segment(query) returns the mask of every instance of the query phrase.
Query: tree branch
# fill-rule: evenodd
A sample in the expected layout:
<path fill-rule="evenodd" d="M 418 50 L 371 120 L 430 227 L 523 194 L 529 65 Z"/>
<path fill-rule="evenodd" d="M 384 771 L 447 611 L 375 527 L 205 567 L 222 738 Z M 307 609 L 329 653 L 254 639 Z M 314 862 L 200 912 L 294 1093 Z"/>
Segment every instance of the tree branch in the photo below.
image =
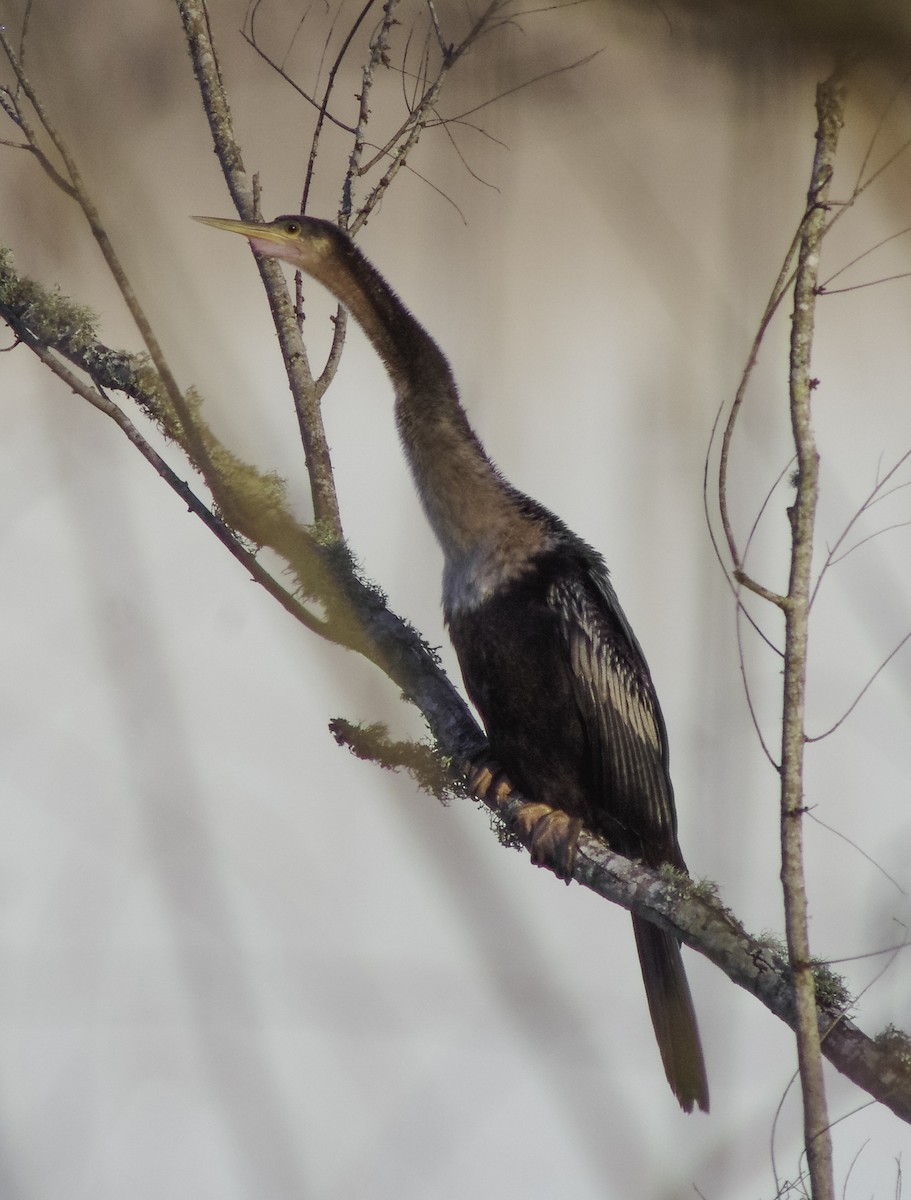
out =
<path fill-rule="evenodd" d="M 835 1200 L 830 1126 L 822 1065 L 814 975 L 810 958 L 808 904 L 803 853 L 805 715 L 812 558 L 819 487 L 819 460 L 811 418 L 811 354 L 815 319 L 819 258 L 826 225 L 826 210 L 844 109 L 844 85 L 840 69 L 817 88 L 817 141 L 795 277 L 790 359 L 790 406 L 793 437 L 797 458 L 797 487 L 795 501 L 789 512 L 792 534 L 792 551 L 785 619 L 784 687 L 781 771 L 781 869 L 789 959 L 793 973 L 798 1059 L 803 1100 L 805 1145 L 814 1200 Z"/>
<path fill-rule="evenodd" d="M 360 579 L 346 553 L 328 552 L 307 540 L 306 530 L 296 527 L 307 552 L 296 546 L 280 512 L 269 518 L 277 529 L 271 544 L 299 576 L 308 569 L 300 588 L 324 602 L 329 619 L 318 623 L 294 595 L 276 595 L 277 583 L 225 525 L 197 500 L 166 464 L 169 485 L 263 587 L 278 599 L 289 614 L 321 636 L 366 656 L 389 674 L 424 717 L 453 780 L 459 780 L 484 757 L 487 741 L 464 701 L 416 631 L 388 608 L 378 590 Z M 747 932 L 707 889 L 676 873 L 669 878 L 613 853 L 603 841 L 583 832 L 574 870 L 575 880 L 607 900 L 664 924 L 793 1028 L 796 1020 L 791 971 L 783 954 Z M 27 289 L 12 269 L 9 254 L 0 254 L 0 314 L 30 349 L 47 342 L 103 388 L 119 389 L 153 414 L 160 398 L 147 387 L 150 373 L 136 356 L 116 352 L 91 338 L 69 313 L 55 322 L 53 305 L 44 309 L 32 283 Z M 823 1050 L 833 1065 L 906 1121 L 911 1122 L 911 1052 L 898 1032 L 874 1041 L 863 1035 L 836 1004 L 821 1003 L 819 1013 Z M 522 819 L 523 800 L 500 775 L 496 787 L 480 787 L 477 794 L 516 839 L 528 847 L 529 837 Z M 138 444 L 127 418 L 109 402 L 101 408 L 115 420 L 133 444 Z M 64 377 L 67 384 L 84 395 L 76 376 Z M 45 295 L 59 305 L 59 296 Z"/>
<path fill-rule="evenodd" d="M 319 393 L 280 265 L 273 259 L 257 257 L 256 262 L 271 309 L 296 412 L 310 481 L 315 523 L 324 539 L 342 542 L 343 534 L 330 453 L 321 414 Z M 218 63 L 204 0 L 176 0 L 215 149 L 229 190 L 239 215 L 247 221 L 261 218 L 234 132 L 230 110 Z"/>
<path fill-rule="evenodd" d="M 471 774 L 478 795 L 519 843 L 530 845 L 526 801 L 490 766 L 478 773 L 487 746 L 482 731 L 422 637 L 387 607 L 383 595 L 360 575 L 345 547 L 319 405 L 325 380 L 314 381 L 281 270 L 275 260 L 257 260 L 279 332 L 311 478 L 316 530 L 300 525 L 286 506 L 280 480 L 262 475 L 229 453 L 202 421 L 197 397 L 181 393 L 164 370 L 152 370 L 146 359 L 110 349 L 71 310 L 61 321 L 62 298 L 18 278 L 9 259 L 0 255 L 0 313 L 21 341 L 70 387 L 111 418 L 178 495 L 262 586 L 308 629 L 377 663 L 424 715 L 452 780 Z M 911 1122 L 911 1052 L 907 1039 L 893 1030 L 872 1041 L 845 1016 L 846 998 L 810 959 L 800 915 L 788 925 L 790 960 L 769 942 L 751 937 L 708 889 L 673 871 L 655 872 L 616 855 L 598 838 L 582 833 L 572 877 L 592 891 L 675 932 L 797 1031 L 810 1063 L 819 1048 L 839 1070 L 906 1121 Z M 746 575 L 725 509 L 729 441 L 760 340 L 790 281 L 790 257 L 774 291 L 724 435 L 719 485 L 724 533 L 738 582 L 786 610 L 793 663 L 786 687 L 801 716 L 784 730 L 792 759 L 783 766 L 783 797 L 784 822 L 799 828 L 802 805 L 799 773 L 805 739 L 802 714 L 812 519 L 815 502 L 815 451 L 810 424 L 809 342 L 819 243 L 824 233 L 824 196 L 831 172 L 820 171 L 834 156 L 838 91 L 820 103 L 821 134 L 809 209 L 801 228 L 796 291 L 811 322 L 795 317 L 795 346 L 792 358 L 792 406 L 801 476 L 794 516 L 795 545 L 788 597 L 767 590 Z M 237 145 L 203 0 L 177 0 L 209 123 L 228 186 L 242 218 L 258 217 L 258 206 Z M 202 457 L 218 511 L 208 508 L 153 449 L 125 413 L 104 394 L 107 388 L 132 396 L 169 436 L 179 436 L 193 458 Z M 393 163 L 359 211 L 362 220 L 401 166 L 433 112 L 442 78 L 454 61 L 455 49 L 445 47 L 431 6 L 444 63 L 438 77 L 429 76 L 413 111 L 384 150 Z M 297 583 L 296 594 L 281 586 L 244 542 L 271 548 L 288 564 Z M 823 1169 L 827 1122 L 824 1106 L 807 1105 L 806 1140 Z M 57 183 L 87 206 L 75 165 L 58 146 L 73 183 L 57 173 Z M 494 25 L 482 25 L 505 7 L 494 0 L 458 49 L 459 53 Z M 415 769 L 407 748 L 378 738 L 387 761 Z M 368 755 L 371 741 L 336 722 L 336 733 Z M 304 601 L 319 600 L 326 618 L 315 617 Z M 352 177 L 369 169 L 353 159 Z M 57 141 L 40 107 L 35 107 L 47 131 Z M 92 382 L 64 367 L 60 355 Z M 812 1063 L 810 1087 L 822 1077 Z"/>
<path fill-rule="evenodd" d="M 584 830 L 580 836 L 572 878 L 598 895 L 669 930 L 723 971 L 732 981 L 759 999 L 776 1016 L 796 1031 L 798 1024 L 793 972 L 782 947 L 749 934 L 729 910 L 720 903 L 710 885 L 700 884 L 669 868 L 658 872 L 613 853 L 605 842 Z M 823 1055 L 843 1074 L 906 1122 L 911 1123 L 911 1041 L 901 1032 L 889 1028 L 874 1040 L 867 1036 L 845 1015 L 852 1005 L 837 978 L 818 964 L 809 964 L 817 986 L 817 1004 L 814 1014 Z M 526 801 L 492 768 L 487 774 L 476 772 L 481 780 L 477 794 L 502 821 L 512 836 L 530 850 L 531 834 L 521 815 Z"/>
<path fill-rule="evenodd" d="M 389 609 L 378 589 L 361 579 L 346 553 L 316 545 L 306 532 L 278 507 L 259 531 L 272 527 L 272 546 L 291 566 L 305 594 L 319 598 L 327 610 L 327 620 L 317 623 L 299 599 L 281 587 L 215 514 L 210 513 L 165 463 L 169 484 L 262 586 L 266 587 L 292 616 L 323 637 L 363 654 L 388 674 L 421 712 L 454 781 L 464 778 L 486 753 L 486 738 L 465 703 L 418 632 Z M 784 955 L 764 941 L 750 936 L 709 890 L 682 875 L 658 873 L 613 853 L 603 841 L 583 832 L 573 874 L 574 879 L 608 901 L 645 915 L 672 930 L 793 1028 L 795 1021 L 792 975 Z M 134 399 L 154 416 L 161 397 L 147 385 L 155 378 L 139 357 L 114 351 L 100 343 L 71 310 L 58 308 L 67 301 L 17 277 L 8 254 L 0 254 L 0 314 L 26 346 L 48 345 L 90 376 L 97 387 L 116 389 Z M 906 1121 L 911 1122 L 911 1053 L 902 1035 L 892 1031 L 874 1042 L 848 1020 L 838 1002 L 819 1002 L 819 1021 L 824 1053 L 839 1070 Z M 526 825 L 522 822 L 523 799 L 502 777 L 471 771 L 481 782 L 475 792 L 517 841 L 530 845 Z M 130 421 L 110 402 L 100 406 L 136 445 Z M 68 385 L 84 394 L 76 376 L 64 377 Z M 239 497 L 230 506 L 235 513 L 243 510 Z"/>

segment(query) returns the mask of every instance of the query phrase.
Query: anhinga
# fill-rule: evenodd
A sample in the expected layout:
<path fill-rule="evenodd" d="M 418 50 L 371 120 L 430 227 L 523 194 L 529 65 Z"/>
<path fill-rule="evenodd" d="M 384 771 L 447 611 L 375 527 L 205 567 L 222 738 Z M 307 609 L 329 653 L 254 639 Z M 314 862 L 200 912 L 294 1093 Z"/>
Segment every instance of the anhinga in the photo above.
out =
<path fill-rule="evenodd" d="M 326 220 L 286 215 L 267 224 L 199 217 L 215 227 L 244 235 L 258 254 L 284 259 L 325 286 L 353 314 L 381 356 L 395 388 L 398 431 L 427 517 L 444 553 L 443 608 L 467 689 L 486 726 L 492 755 L 526 798 L 569 814 L 541 837 L 538 858 L 566 877 L 581 825 L 604 837 L 615 851 L 655 867 L 665 863 L 686 870 L 678 840 L 665 725 L 645 657 L 617 599 L 602 558 L 545 508 L 512 487 L 492 464 L 468 422 L 445 355 L 344 232 Z M 635 914 L 632 920 L 651 1015 L 667 1078 L 684 1111 L 709 1108 L 708 1090 L 697 1024 L 677 938 Z"/>

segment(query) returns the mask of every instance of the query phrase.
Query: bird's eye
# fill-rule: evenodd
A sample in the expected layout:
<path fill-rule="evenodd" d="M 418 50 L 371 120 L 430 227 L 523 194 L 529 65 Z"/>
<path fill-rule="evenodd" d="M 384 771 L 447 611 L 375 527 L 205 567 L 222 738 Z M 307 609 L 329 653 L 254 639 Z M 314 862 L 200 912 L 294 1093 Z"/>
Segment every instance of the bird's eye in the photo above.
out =
<path fill-rule="evenodd" d="M 294 235 L 300 232 L 301 227 L 299 223 L 295 221 L 289 221 L 285 223 L 285 229 L 286 233 Z"/>

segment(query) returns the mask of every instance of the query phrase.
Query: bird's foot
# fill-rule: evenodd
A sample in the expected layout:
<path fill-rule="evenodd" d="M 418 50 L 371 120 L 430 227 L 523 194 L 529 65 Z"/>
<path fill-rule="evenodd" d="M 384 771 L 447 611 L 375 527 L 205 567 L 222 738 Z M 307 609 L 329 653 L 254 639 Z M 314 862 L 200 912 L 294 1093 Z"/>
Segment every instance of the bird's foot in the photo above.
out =
<path fill-rule="evenodd" d="M 515 816 L 515 835 L 529 849 L 533 863 L 551 870 L 568 884 L 572 877 L 578 839 L 583 826 L 582 819 L 571 816 L 564 811 L 539 802 L 524 802 Z M 467 771 L 466 782 L 471 793 L 485 800 L 504 801 L 514 790 L 512 783 L 496 762 L 486 757 L 473 765 Z"/>
<path fill-rule="evenodd" d="M 483 760 L 472 765 L 468 770 L 466 776 L 466 781 L 469 791 L 474 795 L 484 800 L 491 799 L 499 801 L 504 801 L 514 789 L 511 783 L 499 765 L 486 756 Z"/>
<path fill-rule="evenodd" d="M 553 808 L 542 803 L 529 802 L 523 805 L 516 817 L 516 831 L 529 848 L 533 863 L 551 870 L 568 884 L 572 877 L 578 840 L 583 824 L 580 818 L 571 816 L 563 810 Z"/>

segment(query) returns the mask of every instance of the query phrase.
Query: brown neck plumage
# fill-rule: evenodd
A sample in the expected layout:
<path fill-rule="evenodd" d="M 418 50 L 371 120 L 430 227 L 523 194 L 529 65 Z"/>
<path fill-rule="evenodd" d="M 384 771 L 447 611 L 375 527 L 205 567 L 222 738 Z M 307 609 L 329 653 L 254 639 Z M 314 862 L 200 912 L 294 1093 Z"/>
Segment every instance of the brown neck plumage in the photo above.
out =
<path fill-rule="evenodd" d="M 547 530 L 530 515 L 522 497 L 501 478 L 469 424 L 448 364 L 440 348 L 398 298 L 379 273 L 348 240 L 317 276 L 353 314 L 383 359 L 396 391 L 396 419 L 406 455 L 426 514 L 445 556 L 444 599 L 449 612 L 479 602 L 501 583 L 519 573 L 532 556 L 547 548 Z"/>

